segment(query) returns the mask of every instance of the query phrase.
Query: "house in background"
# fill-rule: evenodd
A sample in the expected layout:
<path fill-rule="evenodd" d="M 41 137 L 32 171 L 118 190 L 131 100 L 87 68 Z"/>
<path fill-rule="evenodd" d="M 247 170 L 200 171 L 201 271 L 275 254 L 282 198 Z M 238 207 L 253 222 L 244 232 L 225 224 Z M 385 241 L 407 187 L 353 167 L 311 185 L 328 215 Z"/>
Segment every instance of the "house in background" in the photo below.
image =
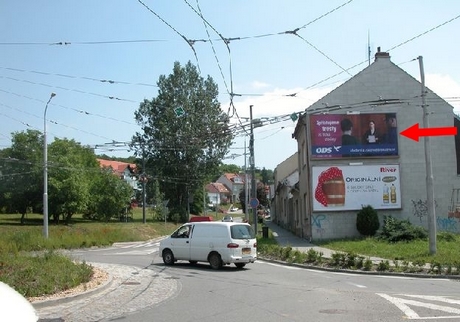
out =
<path fill-rule="evenodd" d="M 206 185 L 205 190 L 211 204 L 215 207 L 223 203 L 227 203 L 230 202 L 231 192 L 221 183 L 215 182 Z"/>
<path fill-rule="evenodd" d="M 227 173 L 223 173 L 225 174 L 221 175 L 216 182 L 221 183 L 226 186 L 231 193 L 231 198 L 228 202 L 234 203 L 239 201 L 239 196 L 240 192 L 244 189 L 245 179 L 244 174 Z M 248 183 L 250 183 L 250 178 L 248 178 Z M 250 184 L 248 188 L 249 190 L 250 188 Z"/>
<path fill-rule="evenodd" d="M 138 183 L 137 172 L 137 168 L 135 164 L 122 162 L 118 161 L 113 161 L 101 159 L 96 159 L 99 163 L 101 168 L 110 168 L 114 174 L 118 176 L 121 179 L 125 181 L 135 190 L 139 190 Z"/>

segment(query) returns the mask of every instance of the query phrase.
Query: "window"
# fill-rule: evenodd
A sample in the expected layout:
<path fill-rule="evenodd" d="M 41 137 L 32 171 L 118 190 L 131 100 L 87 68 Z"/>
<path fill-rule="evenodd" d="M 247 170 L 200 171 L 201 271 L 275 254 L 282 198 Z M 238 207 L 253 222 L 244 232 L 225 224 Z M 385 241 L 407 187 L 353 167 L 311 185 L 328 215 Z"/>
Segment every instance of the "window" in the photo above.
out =
<path fill-rule="evenodd" d="M 254 239 L 255 237 L 255 233 L 252 227 L 248 225 L 234 225 L 230 227 L 231 233 L 231 237 L 234 239 Z"/>

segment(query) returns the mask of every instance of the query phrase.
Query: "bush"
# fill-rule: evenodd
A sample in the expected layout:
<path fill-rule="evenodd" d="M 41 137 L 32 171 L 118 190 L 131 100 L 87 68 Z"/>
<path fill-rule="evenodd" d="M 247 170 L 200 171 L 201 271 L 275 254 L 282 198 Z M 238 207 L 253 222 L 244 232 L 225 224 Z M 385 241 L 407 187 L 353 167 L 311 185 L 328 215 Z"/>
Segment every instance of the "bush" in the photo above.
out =
<path fill-rule="evenodd" d="M 356 226 L 357 229 L 360 234 L 366 236 L 374 236 L 379 228 L 380 224 L 379 222 L 377 213 L 372 206 L 368 205 L 369 206 L 363 206 L 361 210 L 357 213 Z"/>
<path fill-rule="evenodd" d="M 410 241 L 420 239 L 424 239 L 428 237 L 427 231 L 423 228 L 418 226 L 414 226 L 407 220 L 399 220 L 390 216 L 384 218 L 384 224 L 382 230 L 378 235 L 378 239 L 385 240 L 389 242 Z"/>

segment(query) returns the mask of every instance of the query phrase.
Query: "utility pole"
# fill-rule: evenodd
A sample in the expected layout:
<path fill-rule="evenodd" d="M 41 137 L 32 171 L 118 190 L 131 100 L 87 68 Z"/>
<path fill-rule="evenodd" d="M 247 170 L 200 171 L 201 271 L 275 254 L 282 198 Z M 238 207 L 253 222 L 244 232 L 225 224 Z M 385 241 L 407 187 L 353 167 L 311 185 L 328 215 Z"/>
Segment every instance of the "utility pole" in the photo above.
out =
<path fill-rule="evenodd" d="M 146 221 L 146 211 L 145 213 L 146 207 L 146 182 L 147 178 L 145 172 L 145 152 L 143 147 L 143 156 L 142 163 L 143 161 L 142 170 L 143 172 L 141 176 L 142 178 L 142 191 L 143 207 L 142 211 L 143 217 L 143 222 L 145 225 Z"/>
<path fill-rule="evenodd" d="M 257 193 L 255 175 L 255 168 L 254 147 L 253 120 L 253 116 L 252 109 L 253 105 L 250 105 L 250 145 L 249 143 L 250 151 L 250 155 L 251 177 L 251 182 L 252 198 L 257 198 Z M 254 229 L 257 235 L 257 208 L 252 208 L 253 213 Z"/>
<path fill-rule="evenodd" d="M 206 198 L 206 191 L 205 187 L 207 186 L 203 186 L 203 212 L 205 216 L 207 215 L 207 211 Z"/>
<path fill-rule="evenodd" d="M 245 186 L 244 191 L 245 191 L 244 195 L 245 201 L 244 199 L 245 207 L 245 219 L 248 223 L 249 221 L 249 214 L 248 210 L 249 206 L 249 193 L 248 188 L 249 186 L 248 181 L 247 164 L 246 141 L 246 136 L 245 134 L 244 149 L 244 157 L 245 179 L 244 184 Z"/>
<path fill-rule="evenodd" d="M 433 182 L 434 180 L 432 168 L 431 152 L 430 147 L 430 137 L 425 135 L 424 142 L 426 173 L 427 204 L 428 218 L 429 242 L 429 251 L 431 255 L 436 254 L 436 217 L 434 197 L 434 186 Z M 417 59 L 419 60 L 420 73 L 421 77 L 421 93 L 423 113 L 423 128 L 429 128 L 429 124 L 426 100 L 426 96 L 425 79 L 423 63 L 423 57 L 420 55 Z"/>

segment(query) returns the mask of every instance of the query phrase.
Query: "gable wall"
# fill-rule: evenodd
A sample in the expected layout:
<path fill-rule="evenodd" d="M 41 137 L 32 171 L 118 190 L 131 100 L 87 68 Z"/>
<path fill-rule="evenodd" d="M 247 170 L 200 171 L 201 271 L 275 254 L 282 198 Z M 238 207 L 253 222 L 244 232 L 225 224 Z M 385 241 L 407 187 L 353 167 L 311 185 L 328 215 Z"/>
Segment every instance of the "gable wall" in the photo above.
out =
<path fill-rule="evenodd" d="M 300 197 L 307 195 L 303 203 L 306 220 L 304 225 L 311 223 L 311 235 L 313 239 L 330 239 L 359 236 L 356 227 L 356 211 L 347 211 L 313 212 L 309 203 L 313 195 L 311 178 L 309 176 L 312 166 L 347 165 L 351 162 L 361 162 L 365 165 L 374 164 L 399 164 L 401 185 L 401 210 L 377 210 L 382 224 L 384 216 L 391 215 L 401 219 L 408 219 L 413 223 L 427 228 L 427 212 L 415 213 L 414 203 L 426 203 L 426 175 L 424 141 L 416 142 L 400 135 L 398 136 L 399 157 L 336 159 L 338 160 L 309 160 L 306 167 L 301 166 L 300 177 Z M 346 111 L 360 111 L 360 113 L 397 113 L 398 132 L 416 123 L 423 127 L 423 113 L 421 105 L 421 84 L 387 59 L 382 58 L 311 106 L 310 109 L 325 107 L 326 103 L 332 106 L 336 104 L 353 106 L 358 102 L 375 101 L 380 97 L 388 99 L 396 98 L 401 99 L 403 103 L 371 107 L 365 104 L 356 107 L 336 111 L 332 113 L 346 113 Z M 438 230 L 448 230 L 460 233 L 460 222 L 456 219 L 447 216 L 451 202 L 452 188 L 460 188 L 460 182 L 457 175 L 454 136 L 430 137 L 436 205 L 436 218 Z M 454 126 L 452 107 L 428 90 L 427 98 L 430 127 Z M 304 126 L 297 138 L 300 150 L 302 137 L 306 137 L 302 131 L 308 133 Z"/>

